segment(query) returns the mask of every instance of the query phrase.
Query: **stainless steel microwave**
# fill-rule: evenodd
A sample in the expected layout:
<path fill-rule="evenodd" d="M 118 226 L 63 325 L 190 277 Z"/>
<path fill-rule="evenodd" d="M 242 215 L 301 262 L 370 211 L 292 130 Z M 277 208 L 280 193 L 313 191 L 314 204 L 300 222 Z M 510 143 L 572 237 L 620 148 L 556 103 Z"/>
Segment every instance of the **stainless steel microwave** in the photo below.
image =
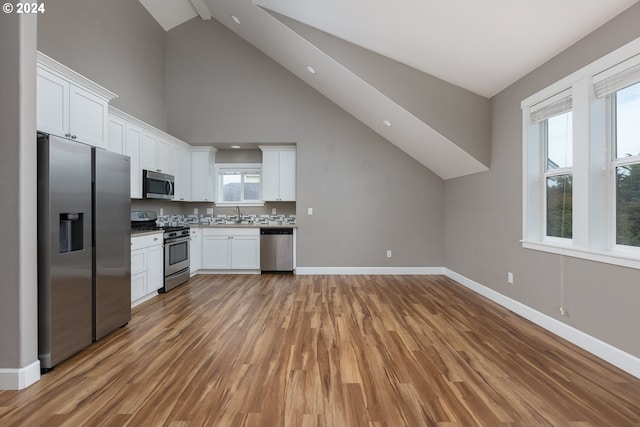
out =
<path fill-rule="evenodd" d="M 175 194 L 174 190 L 175 188 L 175 183 L 174 176 L 158 172 L 146 170 L 143 170 L 143 197 L 147 199 L 163 199 L 170 200 L 174 198 Z"/>

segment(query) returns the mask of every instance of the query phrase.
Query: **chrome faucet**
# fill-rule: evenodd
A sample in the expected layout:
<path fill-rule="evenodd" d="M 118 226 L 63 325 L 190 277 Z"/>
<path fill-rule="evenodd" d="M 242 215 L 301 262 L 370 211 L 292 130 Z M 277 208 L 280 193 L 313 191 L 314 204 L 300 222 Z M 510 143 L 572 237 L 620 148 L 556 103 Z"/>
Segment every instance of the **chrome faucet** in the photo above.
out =
<path fill-rule="evenodd" d="M 233 211 L 233 212 L 237 212 L 238 220 L 237 218 L 237 223 L 240 223 L 242 221 L 242 217 L 240 209 L 238 205 L 236 205 L 236 206 Z"/>

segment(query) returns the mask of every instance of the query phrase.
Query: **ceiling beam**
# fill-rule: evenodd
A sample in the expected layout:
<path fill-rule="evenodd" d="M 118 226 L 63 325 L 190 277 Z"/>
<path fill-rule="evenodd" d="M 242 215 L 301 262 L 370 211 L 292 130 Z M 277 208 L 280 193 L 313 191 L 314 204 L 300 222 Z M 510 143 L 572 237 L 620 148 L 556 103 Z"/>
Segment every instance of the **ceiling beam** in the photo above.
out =
<path fill-rule="evenodd" d="M 201 19 L 206 20 L 210 20 L 212 16 L 210 11 L 204 0 L 190 0 L 190 2 L 201 18 Z"/>

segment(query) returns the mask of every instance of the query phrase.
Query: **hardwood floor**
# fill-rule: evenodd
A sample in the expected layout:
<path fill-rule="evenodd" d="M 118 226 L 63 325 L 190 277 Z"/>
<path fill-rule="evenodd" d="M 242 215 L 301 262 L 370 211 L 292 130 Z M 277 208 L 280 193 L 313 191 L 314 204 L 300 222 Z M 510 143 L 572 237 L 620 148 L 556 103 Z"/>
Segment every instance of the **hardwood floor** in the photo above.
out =
<path fill-rule="evenodd" d="M 26 390 L 0 392 L 0 426 L 421 426 L 426 425 L 459 426 L 485 425 L 640 426 L 640 380 L 613 367 L 442 276 L 297 276 L 291 275 L 225 276 L 197 276 L 186 284 L 135 308 L 131 323 L 63 363 Z"/>

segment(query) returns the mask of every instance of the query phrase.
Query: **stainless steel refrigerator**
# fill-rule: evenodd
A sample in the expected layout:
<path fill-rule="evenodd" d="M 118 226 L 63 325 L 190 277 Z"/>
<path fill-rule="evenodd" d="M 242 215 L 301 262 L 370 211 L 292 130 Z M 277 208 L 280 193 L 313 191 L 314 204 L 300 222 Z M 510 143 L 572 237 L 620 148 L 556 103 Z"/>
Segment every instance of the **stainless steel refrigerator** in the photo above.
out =
<path fill-rule="evenodd" d="M 38 133 L 38 277 L 39 355 L 42 370 L 47 370 L 104 336 L 129 322 L 131 317 L 130 300 L 130 158 L 54 136 Z"/>

